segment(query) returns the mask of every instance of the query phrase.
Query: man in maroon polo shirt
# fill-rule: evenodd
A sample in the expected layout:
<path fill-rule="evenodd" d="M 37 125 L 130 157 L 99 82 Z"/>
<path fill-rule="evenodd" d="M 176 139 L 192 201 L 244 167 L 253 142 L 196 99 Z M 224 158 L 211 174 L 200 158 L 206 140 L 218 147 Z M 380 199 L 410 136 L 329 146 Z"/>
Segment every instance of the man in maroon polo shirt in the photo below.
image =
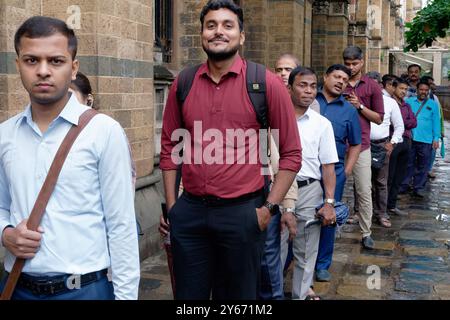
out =
<path fill-rule="evenodd" d="M 212 293 L 212 299 L 256 299 L 266 227 L 294 179 L 301 166 L 301 147 L 292 104 L 288 93 L 280 79 L 266 70 L 266 95 L 269 124 L 272 129 L 279 132 L 279 171 L 267 199 L 263 191 L 264 181 L 260 162 L 252 161 L 255 155 L 261 157 L 259 150 L 259 136 L 249 134 L 258 131 L 260 126 L 248 95 L 245 78 L 247 63 L 239 56 L 238 51 L 245 39 L 242 10 L 232 0 L 210 0 L 203 9 L 200 16 L 202 46 L 208 57 L 208 61 L 197 70 L 191 89 L 182 106 L 178 103 L 176 95 L 178 79 L 172 84 L 163 119 L 160 166 L 162 170 L 169 219 L 176 288 L 176 299 L 209 299 Z M 176 170 L 176 148 L 180 129 L 185 129 L 182 174 L 184 193 L 176 200 L 175 190 Z M 160 232 L 167 233 L 167 225 L 161 217 Z"/>
<path fill-rule="evenodd" d="M 354 178 L 356 195 L 357 195 L 359 211 L 358 217 L 360 227 L 362 231 L 362 244 L 365 249 L 374 249 L 374 243 L 371 237 L 371 226 L 373 210 L 371 192 L 371 162 L 370 139 L 370 123 L 381 124 L 383 120 L 384 112 L 383 96 L 380 88 L 376 82 L 362 73 L 364 64 L 363 53 L 359 47 L 353 46 L 348 46 L 343 53 L 344 64 L 350 69 L 352 74 L 345 92 L 347 95 L 347 99 L 359 112 L 362 135 L 362 139 L 361 152 L 352 172 Z"/>

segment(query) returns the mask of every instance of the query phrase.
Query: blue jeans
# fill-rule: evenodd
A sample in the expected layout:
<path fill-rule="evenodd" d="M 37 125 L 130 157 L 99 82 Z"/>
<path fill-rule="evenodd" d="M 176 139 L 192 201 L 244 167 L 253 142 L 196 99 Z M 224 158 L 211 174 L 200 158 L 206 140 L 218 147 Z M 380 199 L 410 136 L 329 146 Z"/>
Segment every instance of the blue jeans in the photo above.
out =
<path fill-rule="evenodd" d="M 327 226 L 321 228 L 321 230 L 319 246 L 315 270 L 328 270 L 331 264 L 334 247 L 335 235 L 335 227 Z M 341 201 L 343 195 L 346 179 L 344 167 L 343 165 L 335 165 L 336 180 L 335 197 L 336 202 Z"/>
<path fill-rule="evenodd" d="M 279 300 L 283 299 L 283 275 L 280 256 L 280 227 L 281 214 L 279 213 L 272 217 L 266 231 L 267 233 L 261 265 L 261 284 L 259 298 L 263 300 Z"/>
<path fill-rule="evenodd" d="M 431 158 L 432 149 L 432 144 L 425 143 L 413 141 L 411 147 L 408 165 L 407 174 L 402 184 L 400 191 L 405 192 L 408 188 L 412 178 L 413 180 L 413 188 L 415 192 L 422 190 L 425 186 L 427 181 L 427 175 Z"/>
<path fill-rule="evenodd" d="M 69 290 L 60 294 L 52 295 L 37 295 L 33 294 L 30 290 L 17 286 L 16 287 L 11 300 L 114 300 L 114 292 L 112 283 L 108 281 L 107 275 L 105 275 L 97 281 L 94 282 L 81 287 L 80 289 Z M 7 277 L 4 277 L 0 284 L 0 291 L 2 291 L 6 283 Z"/>

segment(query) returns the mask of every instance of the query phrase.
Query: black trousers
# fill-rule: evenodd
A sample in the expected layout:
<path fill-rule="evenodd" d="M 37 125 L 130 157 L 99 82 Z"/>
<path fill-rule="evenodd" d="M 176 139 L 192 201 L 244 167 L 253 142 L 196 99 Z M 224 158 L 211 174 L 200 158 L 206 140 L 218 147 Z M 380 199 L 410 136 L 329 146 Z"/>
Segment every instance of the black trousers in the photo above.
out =
<path fill-rule="evenodd" d="M 208 300 L 212 296 L 213 300 L 246 299 L 254 300 L 258 298 L 262 252 L 264 247 L 265 233 L 260 230 L 255 209 L 264 203 L 263 195 L 247 200 L 223 206 L 214 205 L 189 196 L 183 193 L 169 212 L 171 240 L 176 288 L 176 300 Z"/>
<path fill-rule="evenodd" d="M 389 167 L 388 188 L 388 201 L 387 205 L 388 209 L 392 209 L 396 207 L 397 198 L 399 191 L 401 185 L 407 173 L 408 164 L 410 151 L 411 147 L 411 141 L 409 138 L 403 137 L 403 142 L 397 145 L 394 149 L 390 157 Z"/>

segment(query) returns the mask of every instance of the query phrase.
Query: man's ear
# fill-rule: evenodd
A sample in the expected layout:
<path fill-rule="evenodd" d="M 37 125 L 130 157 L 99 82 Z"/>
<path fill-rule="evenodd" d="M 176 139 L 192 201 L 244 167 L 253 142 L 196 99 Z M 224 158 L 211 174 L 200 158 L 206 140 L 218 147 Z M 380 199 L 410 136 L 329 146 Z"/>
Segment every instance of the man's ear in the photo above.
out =
<path fill-rule="evenodd" d="M 79 69 L 79 61 L 75 59 L 74 61 L 73 59 L 72 66 L 72 76 L 71 80 L 75 80 L 76 78 L 77 73 Z"/>
<path fill-rule="evenodd" d="M 245 40 L 245 33 L 243 30 L 240 34 L 240 45 L 242 46 L 244 44 Z"/>

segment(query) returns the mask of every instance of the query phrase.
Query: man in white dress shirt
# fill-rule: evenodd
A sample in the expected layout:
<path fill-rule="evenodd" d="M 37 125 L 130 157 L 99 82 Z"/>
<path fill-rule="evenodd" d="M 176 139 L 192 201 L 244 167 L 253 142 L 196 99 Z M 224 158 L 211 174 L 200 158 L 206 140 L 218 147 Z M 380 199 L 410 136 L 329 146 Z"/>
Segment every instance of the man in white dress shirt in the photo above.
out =
<path fill-rule="evenodd" d="M 316 97 L 317 91 L 317 77 L 313 70 L 297 66 L 291 73 L 289 79 L 289 88 L 296 115 L 299 133 L 302 139 L 302 168 L 297 174 L 298 196 L 295 206 L 295 216 L 297 220 L 297 232 L 293 242 L 294 262 L 294 267 L 292 289 L 292 299 L 318 299 L 309 288 L 312 284 L 320 237 L 320 225 L 315 225 L 305 228 L 305 223 L 317 215 L 322 216 L 322 225 L 331 225 L 335 223 L 334 197 L 336 181 L 335 164 L 339 161 L 331 122 L 309 107 Z M 322 208 L 316 212 L 316 208 L 324 203 Z M 321 179 L 323 181 L 324 191 L 321 185 Z"/>
<path fill-rule="evenodd" d="M 30 102 L 25 111 L 0 124 L 0 221 L 1 243 L 6 249 L 5 270 L 10 273 L 16 257 L 27 259 L 12 298 L 20 300 L 127 299 L 137 299 L 140 274 L 138 245 L 135 218 L 130 155 L 125 134 L 119 123 L 104 114 L 97 114 L 80 134 L 71 149 L 63 166 L 53 193 L 48 202 L 38 232 L 27 229 L 26 223 L 58 148 L 71 127 L 78 124 L 79 116 L 90 107 L 79 103 L 75 95 L 68 92 L 71 80 L 75 79 L 79 64 L 76 59 L 77 41 L 73 31 L 61 20 L 39 16 L 28 19 L 17 31 L 15 37 L 16 63 L 23 85 L 29 94 Z M 108 281 L 106 273 L 110 266 L 112 271 L 112 283 Z M 7 277 L 0 284 L 0 291 L 4 287 Z"/>
<path fill-rule="evenodd" d="M 386 153 L 383 163 L 380 168 L 372 167 L 372 194 L 374 215 L 378 223 L 385 228 L 390 228 L 391 224 L 387 210 L 388 191 L 389 159 L 392 152 L 396 144 L 403 142 L 402 136 L 404 131 L 404 126 L 401 113 L 397 103 L 389 94 L 385 89 L 382 82 L 381 75 L 377 72 L 370 72 L 366 75 L 378 82 L 383 92 L 383 100 L 385 111 L 383 121 L 380 125 L 371 122 L 371 129 L 370 136 L 373 156 L 376 160 L 375 153 L 378 147 L 384 149 Z M 394 129 L 392 137 L 390 131 L 391 124 Z"/>

